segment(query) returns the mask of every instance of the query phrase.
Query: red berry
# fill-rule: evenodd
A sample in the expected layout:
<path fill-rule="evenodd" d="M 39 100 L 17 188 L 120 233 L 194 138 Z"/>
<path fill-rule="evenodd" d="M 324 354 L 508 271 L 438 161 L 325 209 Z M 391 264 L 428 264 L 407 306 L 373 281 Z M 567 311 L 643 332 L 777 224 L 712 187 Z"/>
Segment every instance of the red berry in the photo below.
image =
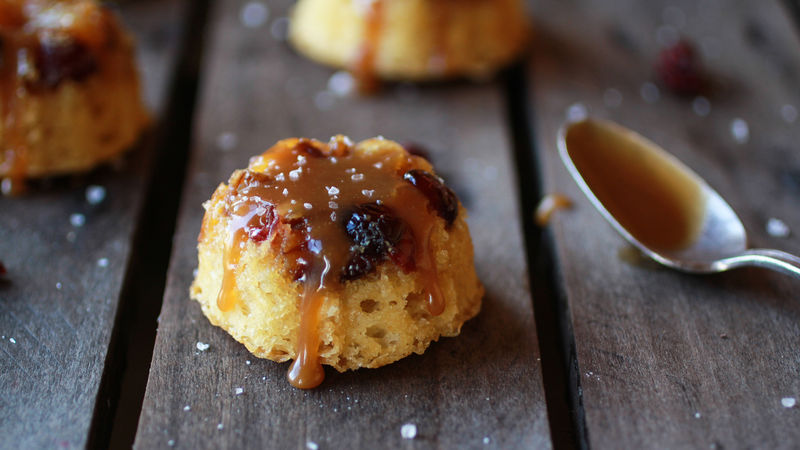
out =
<path fill-rule="evenodd" d="M 705 79 L 700 61 L 693 47 L 687 41 L 679 41 L 678 43 L 661 51 L 655 67 L 656 72 L 662 83 L 673 92 L 680 95 L 692 96 L 700 94 L 705 86 Z"/>

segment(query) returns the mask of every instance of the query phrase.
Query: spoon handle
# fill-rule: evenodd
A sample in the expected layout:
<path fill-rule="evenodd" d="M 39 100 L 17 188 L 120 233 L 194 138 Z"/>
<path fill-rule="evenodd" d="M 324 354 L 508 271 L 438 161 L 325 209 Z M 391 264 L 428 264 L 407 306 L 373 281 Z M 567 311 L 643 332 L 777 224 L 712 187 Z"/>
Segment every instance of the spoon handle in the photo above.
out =
<path fill-rule="evenodd" d="M 800 257 L 779 250 L 769 249 L 750 249 L 737 256 L 732 257 L 719 261 L 723 266 L 723 270 L 746 266 L 755 266 L 770 269 L 800 278 Z"/>

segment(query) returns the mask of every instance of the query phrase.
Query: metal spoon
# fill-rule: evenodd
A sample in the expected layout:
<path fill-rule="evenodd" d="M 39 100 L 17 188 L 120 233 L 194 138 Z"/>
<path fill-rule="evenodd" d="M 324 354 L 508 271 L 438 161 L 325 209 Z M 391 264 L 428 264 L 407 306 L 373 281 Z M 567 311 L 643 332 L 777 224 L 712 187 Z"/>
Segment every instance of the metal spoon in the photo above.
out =
<path fill-rule="evenodd" d="M 672 268 L 691 273 L 714 273 L 745 266 L 756 266 L 774 270 L 800 278 L 800 258 L 782 251 L 769 249 L 748 249 L 745 229 L 741 221 L 725 200 L 691 169 L 654 143 L 634 132 L 612 122 L 592 118 L 566 124 L 559 132 L 558 145 L 561 159 L 583 192 L 611 225 L 631 243 L 655 261 Z"/>

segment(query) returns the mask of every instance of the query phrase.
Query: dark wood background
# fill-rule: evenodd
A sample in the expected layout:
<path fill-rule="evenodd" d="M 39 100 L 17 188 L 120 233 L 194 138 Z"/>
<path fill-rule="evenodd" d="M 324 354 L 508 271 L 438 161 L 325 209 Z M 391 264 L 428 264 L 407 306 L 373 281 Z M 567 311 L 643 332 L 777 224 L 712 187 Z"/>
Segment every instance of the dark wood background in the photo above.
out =
<path fill-rule="evenodd" d="M 630 257 L 630 250 L 581 195 L 558 159 L 554 136 L 571 110 L 609 118 L 642 132 L 689 164 L 729 201 L 744 221 L 753 245 L 800 252 L 800 121 L 787 105 L 800 110 L 800 45 L 797 2 L 731 0 L 585 1 L 532 0 L 535 36 L 526 59 L 488 83 L 391 84 L 372 97 L 337 96 L 326 86 L 333 72 L 295 54 L 279 33 L 293 1 L 267 0 L 268 18 L 257 27 L 245 27 L 240 16 L 248 0 L 142 0 L 119 3 L 120 14 L 138 38 L 140 65 L 155 123 L 140 145 L 120 163 L 87 175 L 36 183 L 24 197 L 0 198 L 0 258 L 10 271 L 0 285 L 0 448 L 239 448 L 243 447 L 396 448 L 797 448 L 800 444 L 800 407 L 784 408 L 782 397 L 800 398 L 800 281 L 755 268 L 714 276 L 687 276 Z M 360 139 L 376 135 L 423 144 L 469 211 L 478 273 L 488 289 L 481 315 L 466 324 L 460 337 L 440 340 L 425 353 L 382 368 L 340 374 L 330 371 L 319 390 L 297 391 L 285 382 L 286 365 L 255 358 L 224 332 L 210 325 L 187 293 L 196 261 L 195 245 L 204 202 L 221 180 L 279 139 L 294 135 L 325 139 L 338 132 Z M 679 35 L 696 44 L 716 87 L 707 96 L 709 113 L 701 116 L 693 108 L 694 99 L 674 96 L 662 87 L 653 98 L 653 64 L 661 47 Z M 575 201 L 574 209 L 557 212 L 548 228 L 534 226 L 532 213 L 540 197 L 549 192 L 563 192 Z M 794 233 L 785 238 L 769 236 L 765 225 L 770 218 L 782 219 Z M 87 185 L 105 186 L 107 199 L 95 206 L 84 199 Z M 737 142 L 730 130 L 735 118 L 748 123 L 749 139 Z M 417 438 L 404 441 L 399 428 L 408 422 L 418 426 Z M 87 219 L 82 227 L 72 226 L 70 216 L 79 212 Z"/>

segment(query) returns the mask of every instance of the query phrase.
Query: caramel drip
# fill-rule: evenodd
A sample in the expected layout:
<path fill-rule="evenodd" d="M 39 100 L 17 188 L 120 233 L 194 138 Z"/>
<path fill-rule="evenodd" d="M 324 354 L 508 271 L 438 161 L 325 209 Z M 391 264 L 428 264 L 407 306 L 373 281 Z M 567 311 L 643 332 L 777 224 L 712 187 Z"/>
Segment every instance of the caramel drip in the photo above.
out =
<path fill-rule="evenodd" d="M 534 216 L 537 224 L 542 227 L 547 225 L 555 211 L 562 209 L 567 209 L 572 207 L 572 201 L 564 195 L 559 193 L 552 193 L 543 197 L 536 209 Z"/>
<path fill-rule="evenodd" d="M 321 274 L 309 277 L 303 284 L 304 291 L 300 308 L 300 323 L 298 331 L 297 356 L 290 366 L 287 377 L 292 386 L 302 389 L 311 389 L 320 385 L 325 377 L 324 370 L 319 360 L 319 327 L 320 311 L 325 299 L 324 289 L 319 289 L 330 266 L 326 265 L 326 270 Z"/>
<path fill-rule="evenodd" d="M 351 70 L 356 80 L 359 91 L 365 94 L 372 93 L 378 90 L 380 83 L 376 71 L 376 62 L 377 54 L 383 27 L 383 11 L 384 7 L 383 0 L 373 0 L 369 3 L 365 16 L 365 21 L 364 40 L 353 65 Z"/>
<path fill-rule="evenodd" d="M 325 378 L 319 356 L 321 311 L 326 299 L 341 291 L 345 278 L 345 267 L 351 267 L 353 255 L 363 255 L 367 248 L 356 244 L 346 226 L 357 211 L 380 211 L 401 221 L 388 222 L 390 236 L 397 245 L 389 246 L 391 254 L 373 255 L 375 265 L 392 259 L 405 271 L 416 270 L 428 297 L 428 311 L 434 315 L 441 314 L 446 304 L 439 286 L 435 255 L 430 247 L 431 236 L 438 219 L 427 198 L 419 189 L 403 179 L 403 174 L 420 165 L 427 166 L 422 159 L 395 148 L 365 152 L 354 152 L 346 138 L 336 137 L 327 145 L 315 141 L 292 139 L 282 141 L 262 155 L 252 159 L 248 169 L 233 175 L 226 201 L 227 212 L 230 216 L 223 260 L 223 281 L 216 301 L 221 311 L 230 311 L 241 301 L 235 278 L 242 270 L 242 250 L 248 239 L 258 244 L 271 245 L 273 249 L 286 255 L 290 272 L 303 287 L 299 307 L 300 318 L 295 359 L 287 376 L 293 386 L 305 389 L 316 387 Z M 414 245 L 403 246 L 406 229 Z M 375 232 L 378 222 L 370 222 L 369 232 Z M 357 277 L 367 275 L 374 267 L 357 273 Z"/>
<path fill-rule="evenodd" d="M 420 194 L 414 186 L 406 185 L 399 188 L 396 196 L 391 203 L 398 215 L 410 225 L 414 234 L 417 251 L 415 255 L 416 270 L 421 276 L 428 299 L 428 311 L 434 316 L 443 313 L 445 306 L 445 301 L 439 284 L 436 260 L 430 245 L 434 223 L 430 218 L 431 213 L 428 209 L 427 200 L 419 198 Z"/>

